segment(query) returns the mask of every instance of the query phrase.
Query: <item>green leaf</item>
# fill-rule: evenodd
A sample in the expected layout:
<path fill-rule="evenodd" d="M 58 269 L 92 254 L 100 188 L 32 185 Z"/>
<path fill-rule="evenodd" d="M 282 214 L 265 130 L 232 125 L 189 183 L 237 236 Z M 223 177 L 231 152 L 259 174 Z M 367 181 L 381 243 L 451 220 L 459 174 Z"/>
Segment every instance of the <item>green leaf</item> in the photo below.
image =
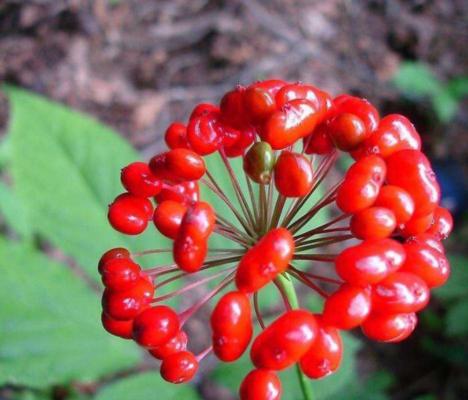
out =
<path fill-rule="evenodd" d="M 19 235 L 19 237 L 26 241 L 31 240 L 32 236 L 32 230 L 28 218 L 27 211 L 24 207 L 22 201 L 13 192 L 9 186 L 0 181 L 0 213 L 4 218 L 6 222 L 11 228 L 14 231 Z"/>
<path fill-rule="evenodd" d="M 403 62 L 393 78 L 394 84 L 404 93 L 412 97 L 419 97 L 428 95 L 431 96 L 440 92 L 443 86 L 439 80 L 426 64 L 416 62 Z"/>
<path fill-rule="evenodd" d="M 117 381 L 103 388 L 96 397 L 96 400 L 147 400 L 151 399 L 178 400 L 197 400 L 201 398 L 193 388 L 189 384 L 175 385 L 165 382 L 156 371 L 154 371 L 128 377 Z"/>
<path fill-rule="evenodd" d="M 446 123 L 452 120 L 456 114 L 458 109 L 458 101 L 445 87 L 432 96 L 432 104 L 438 118 L 442 122 Z"/>
<path fill-rule="evenodd" d="M 64 384 L 73 380 L 92 381 L 100 377 L 134 365 L 139 359 L 139 353 L 133 345 L 113 337 L 106 333 L 100 325 L 100 303 L 98 297 L 67 268 L 49 260 L 29 246 L 0 240 L 0 308 L 0 319 L 2 326 L 0 338 L 0 383 L 9 383 L 41 388 L 54 384 Z"/>
<path fill-rule="evenodd" d="M 451 266 L 451 275 L 446 284 L 434 290 L 433 295 L 445 301 L 455 300 L 461 297 L 468 297 L 468 258 L 460 256 L 453 256 L 449 258 Z"/>
<path fill-rule="evenodd" d="M 12 171 L 16 190 L 31 215 L 31 223 L 37 232 L 72 257 L 92 275 L 97 279 L 96 261 L 107 248 L 125 246 L 135 250 L 168 247 L 168 242 L 150 226 L 146 233 L 136 239 L 119 234 L 112 230 L 106 219 L 107 206 L 117 194 L 123 191 L 119 181 L 120 168 L 139 157 L 128 144 L 110 129 L 82 114 L 23 90 L 10 87 L 4 87 L 11 106 L 11 117 L 9 128 L 12 150 Z M 157 259 L 160 264 L 170 261 L 170 253 L 156 257 L 146 257 L 149 266 Z"/>
<path fill-rule="evenodd" d="M 317 398 L 321 400 L 330 399 L 337 399 L 336 394 L 343 390 L 357 380 L 357 373 L 355 363 L 355 356 L 361 345 L 360 341 L 346 333 L 342 333 L 344 352 L 342 364 L 340 368 L 337 372 L 326 378 L 319 380 L 315 380 L 311 382 L 313 391 Z M 231 390 L 233 394 L 237 392 L 240 383 L 246 374 L 253 368 L 247 353 L 240 359 L 234 363 L 224 363 L 219 365 L 213 372 L 211 376 L 217 382 Z M 302 394 L 296 374 L 295 368 L 292 367 L 279 374 L 282 382 L 283 390 L 287 395 L 287 400 L 302 400 Z"/>
<path fill-rule="evenodd" d="M 462 99 L 464 97 L 468 96 L 468 76 L 462 76 L 450 80 L 447 85 L 447 87 L 450 92 L 454 97 L 458 99 Z"/>
<path fill-rule="evenodd" d="M 450 306 L 446 316 L 447 332 L 448 336 L 461 336 L 468 335 L 468 301 L 465 299 Z"/>

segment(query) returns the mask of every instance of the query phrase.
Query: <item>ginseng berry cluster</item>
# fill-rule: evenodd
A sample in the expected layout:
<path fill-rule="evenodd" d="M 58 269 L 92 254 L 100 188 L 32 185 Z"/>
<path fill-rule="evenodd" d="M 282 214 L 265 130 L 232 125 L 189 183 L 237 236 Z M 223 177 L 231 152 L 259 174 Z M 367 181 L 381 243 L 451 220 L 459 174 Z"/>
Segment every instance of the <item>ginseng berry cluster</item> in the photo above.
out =
<path fill-rule="evenodd" d="M 145 250 L 134 254 L 123 248 L 115 248 L 105 252 L 98 264 L 104 286 L 102 324 L 112 334 L 135 341 L 161 362 L 160 372 L 163 378 L 172 383 L 188 382 L 196 374 L 199 362 L 210 352 L 225 363 L 237 360 L 249 347 L 253 368 L 240 385 L 240 398 L 244 400 L 279 399 L 282 391 L 277 372 L 295 365 L 309 378 L 318 379 L 337 371 L 342 357 L 341 331 L 360 327 L 365 336 L 378 342 L 398 342 L 408 337 L 416 327 L 418 314 L 428 303 L 431 289 L 444 284 L 450 273 L 442 242 L 453 228 L 450 212 L 439 206 L 440 189 L 429 161 L 421 151 L 421 138 L 408 118 L 394 113 L 381 118 L 373 105 L 364 99 L 345 94 L 335 98 L 311 85 L 266 79 L 246 87 L 239 86 L 225 94 L 219 105 L 203 103 L 195 107 L 187 123 L 173 122 L 164 134 L 168 150 L 153 157 L 148 163 L 135 162 L 122 169 L 121 180 L 126 192 L 118 196 L 109 207 L 108 220 L 116 230 L 128 235 L 137 235 L 154 226 L 160 233 L 173 241 L 172 249 Z M 210 323 L 211 346 L 197 356 L 188 350 L 189 340 L 183 325 L 202 307 L 208 305 L 215 300 Z M 265 323 L 258 302 L 258 293 L 269 284 L 275 285 L 285 310 L 269 324 Z M 187 309 L 178 311 L 163 303 L 168 299 L 215 280 L 217 285 Z M 325 300 L 321 315 L 300 307 L 294 294 L 294 280 L 314 291 Z M 355 160 L 341 180 L 327 186 L 326 179 L 341 152 L 348 152 Z M 137 263 L 137 257 L 171 251 L 174 263 L 145 270 Z M 226 170 L 226 176 L 213 176 L 203 157 L 217 152 Z M 224 208 L 216 210 L 200 198 L 199 185 L 204 185 L 222 201 Z M 190 275 L 192 279 L 182 288 L 158 297 L 154 297 L 165 285 Z M 325 206 L 339 212 L 325 223 L 309 225 Z M 219 234 L 233 243 L 226 249 L 212 248 L 209 238 Z M 229 180 L 236 198 L 228 198 L 219 179 Z M 241 156 L 244 174 L 235 173 L 231 160 Z M 312 196 L 321 185 L 328 187 L 321 198 L 311 203 Z M 254 317 L 261 332 L 254 338 Z M 330 247 L 342 249 L 338 254 L 327 253 Z M 306 269 L 301 259 L 311 262 Z"/>

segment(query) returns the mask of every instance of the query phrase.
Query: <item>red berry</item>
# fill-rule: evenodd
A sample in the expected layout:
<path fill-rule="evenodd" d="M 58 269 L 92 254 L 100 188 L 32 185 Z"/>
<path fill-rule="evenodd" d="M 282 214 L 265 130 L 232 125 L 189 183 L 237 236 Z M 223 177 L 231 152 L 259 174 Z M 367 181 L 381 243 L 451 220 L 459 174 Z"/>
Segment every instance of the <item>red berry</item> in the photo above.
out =
<path fill-rule="evenodd" d="M 187 139 L 187 127 L 183 123 L 179 122 L 175 122 L 170 124 L 165 133 L 165 141 L 167 145 L 170 149 L 183 148 L 190 148 Z"/>
<path fill-rule="evenodd" d="M 415 243 L 419 244 L 426 245 L 438 251 L 443 254 L 445 253 L 445 250 L 443 245 L 439 239 L 435 236 L 428 233 L 425 233 L 421 234 L 409 237 L 406 241 L 406 243 Z"/>
<path fill-rule="evenodd" d="M 162 234 L 171 239 L 175 239 L 177 236 L 183 218 L 187 210 L 186 205 L 182 203 L 170 200 L 167 200 L 160 203 L 156 208 L 153 217 L 153 221 L 156 227 Z"/>
<path fill-rule="evenodd" d="M 195 119 L 195 118 L 203 116 L 210 115 L 219 116 L 220 110 L 216 105 L 209 103 L 199 103 L 193 110 L 189 118 L 189 120 Z"/>
<path fill-rule="evenodd" d="M 350 222 L 350 229 L 354 236 L 360 239 L 382 239 L 390 236 L 396 227 L 396 221 L 394 213 L 387 208 L 381 207 L 370 207 L 354 214 Z"/>
<path fill-rule="evenodd" d="M 240 136 L 238 140 L 229 147 L 224 146 L 224 151 L 227 157 L 237 157 L 243 155 L 247 149 L 254 141 L 256 133 L 253 129 L 249 127 L 244 129 L 240 131 Z"/>
<path fill-rule="evenodd" d="M 409 221 L 414 213 L 415 207 L 413 200 L 407 191 L 397 186 L 390 185 L 386 185 L 381 188 L 379 194 L 374 204 L 376 206 L 389 208 L 394 213 L 397 225 L 403 224 Z"/>
<path fill-rule="evenodd" d="M 382 239 L 380 240 L 371 240 L 365 241 L 357 245 L 346 248 L 335 260 L 336 270 L 339 276 L 346 281 L 353 285 L 364 286 L 377 283 L 401 267 L 405 259 L 405 248 L 399 243 L 390 239 Z"/>
<path fill-rule="evenodd" d="M 361 144 L 371 133 L 371 132 L 367 130 L 365 125 L 359 117 L 350 113 L 343 113 L 335 117 L 328 125 L 328 134 L 338 149 L 345 151 L 351 151 Z"/>
<path fill-rule="evenodd" d="M 421 140 L 416 130 L 411 122 L 404 116 L 396 114 L 391 114 L 383 118 L 380 122 L 376 130 L 362 145 L 352 156 L 359 158 L 366 155 L 373 154 L 378 154 L 385 158 L 401 150 L 409 149 L 420 150 L 421 146 Z"/>
<path fill-rule="evenodd" d="M 243 129 L 246 124 L 246 117 L 248 116 L 248 112 L 245 107 L 244 100 L 245 88 L 240 86 L 231 91 L 226 93 L 221 100 L 220 104 L 221 116 L 222 121 L 228 125 L 235 128 L 239 129 Z"/>
<path fill-rule="evenodd" d="M 287 197 L 302 197 L 309 193 L 313 184 L 313 175 L 312 166 L 308 158 L 301 154 L 288 151 L 282 151 L 276 163 L 274 177 L 275 181 L 275 185 L 279 193 Z"/>
<path fill-rule="evenodd" d="M 254 369 L 246 375 L 241 384 L 239 390 L 240 400 L 280 400 L 282 392 L 281 381 L 274 372 L 264 369 Z"/>
<path fill-rule="evenodd" d="M 207 155 L 217 151 L 222 141 L 222 137 L 219 130 L 217 117 L 211 114 L 200 116 L 190 120 L 187 129 L 187 139 L 191 149 L 201 155 Z"/>
<path fill-rule="evenodd" d="M 143 310 L 148 307 L 152 299 L 154 292 L 154 287 L 152 283 L 145 278 L 140 278 L 136 285 L 129 289 L 124 291 L 120 291 L 116 292 L 107 290 L 104 291 L 102 299 L 102 304 L 104 312 L 113 319 L 120 320 L 130 320 L 134 318 Z"/>
<path fill-rule="evenodd" d="M 386 174 L 386 168 L 385 163 L 379 156 L 368 156 L 358 161 L 351 166 L 346 175 L 344 180 L 337 193 L 336 203 L 341 210 L 347 213 L 354 213 L 369 207 L 373 205 L 378 196 Z"/>
<path fill-rule="evenodd" d="M 365 126 L 368 132 L 373 132 L 377 128 L 379 121 L 379 116 L 378 112 L 372 104 L 365 99 L 360 98 L 344 94 L 337 97 L 332 101 L 335 107 L 334 113 L 337 115 L 344 113 L 350 113 L 355 115 L 361 119 Z"/>
<path fill-rule="evenodd" d="M 198 154 L 190 150 L 180 148 L 178 149 L 173 149 L 167 153 L 165 164 L 167 170 L 180 181 L 192 181 L 200 179 L 204 175 L 206 170 L 204 161 Z"/>
<path fill-rule="evenodd" d="M 414 216 L 408 221 L 400 227 L 400 234 L 405 237 L 409 237 L 427 232 L 431 226 L 434 220 L 434 213 L 430 213 L 422 216 L 414 217 Z"/>
<path fill-rule="evenodd" d="M 166 358 L 171 354 L 187 350 L 188 336 L 184 331 L 180 330 L 177 334 L 164 344 L 154 348 L 149 349 L 149 353 L 154 357 L 162 360 Z"/>
<path fill-rule="evenodd" d="M 127 249 L 119 247 L 120 248 L 114 248 L 107 251 L 102 255 L 99 261 L 98 266 L 98 270 L 100 274 L 102 274 L 102 270 L 105 264 L 110 261 L 116 259 L 126 258 L 130 258 L 130 253 Z"/>
<path fill-rule="evenodd" d="M 313 132 L 312 134 L 304 138 L 303 141 L 305 148 L 305 154 L 317 154 L 322 155 L 327 154 L 333 151 L 335 147 L 328 133 L 328 123 L 321 123 Z"/>
<path fill-rule="evenodd" d="M 415 206 L 415 217 L 426 215 L 434 211 L 440 199 L 440 189 L 434 173 L 428 160 L 422 152 L 415 150 L 402 150 L 393 154 L 387 158 L 387 179 L 389 184 L 399 186 L 408 192 L 414 200 Z"/>
<path fill-rule="evenodd" d="M 159 194 L 155 198 L 158 203 L 168 200 L 174 201 L 188 205 L 192 204 L 198 201 L 200 197 L 199 187 L 197 181 L 189 181 L 177 184 L 169 185 L 163 185 L 163 188 Z"/>
<path fill-rule="evenodd" d="M 319 114 L 313 104 L 307 100 L 296 99 L 287 103 L 279 110 L 273 113 L 265 122 L 262 126 L 260 134 L 263 141 L 267 142 L 276 150 L 285 148 L 291 145 L 296 141 L 312 133 L 318 121 Z"/>
<path fill-rule="evenodd" d="M 102 281 L 105 287 L 112 291 L 124 291 L 129 289 L 136 285 L 140 278 L 140 274 L 141 270 L 140 266 L 129 259 L 123 258 L 119 258 L 108 261 L 102 268 Z"/>
<path fill-rule="evenodd" d="M 182 219 L 180 230 L 180 236 L 189 237 L 196 242 L 207 240 L 211 233 L 213 232 L 216 221 L 216 216 L 213 208 L 208 203 L 200 201 L 189 208 Z"/>
<path fill-rule="evenodd" d="M 372 309 L 373 313 L 382 313 L 386 314 L 401 313 L 408 313 L 420 311 L 427 305 L 430 296 L 429 289 L 424 281 L 416 275 L 399 271 L 394 273 L 372 287 Z"/>
<path fill-rule="evenodd" d="M 178 316 L 170 307 L 161 305 L 148 308 L 141 313 L 134 319 L 133 328 L 133 339 L 140 345 L 147 348 L 154 348 L 165 344 L 179 332 L 179 320 Z"/>
<path fill-rule="evenodd" d="M 134 162 L 122 169 L 121 178 L 122 183 L 126 190 L 132 194 L 143 197 L 152 197 L 159 193 L 161 189 L 161 182 L 152 173 L 147 163 L 139 162 Z"/>
<path fill-rule="evenodd" d="M 190 273 L 198 271 L 202 266 L 206 258 L 208 250 L 206 240 L 196 241 L 189 236 L 185 236 L 179 234 L 174 242 L 173 249 L 173 254 L 174 260 L 178 267 L 184 271 Z"/>
<path fill-rule="evenodd" d="M 132 334 L 133 320 L 117 320 L 113 319 L 103 312 L 101 315 L 102 324 L 105 330 L 111 334 L 125 339 L 132 339 Z"/>
<path fill-rule="evenodd" d="M 198 362 L 196 357 L 191 352 L 185 351 L 181 351 L 170 355 L 163 359 L 160 370 L 162 378 L 171 383 L 178 384 L 190 381 L 198 370 Z"/>
<path fill-rule="evenodd" d="M 289 102 L 300 99 L 303 100 L 308 100 L 315 108 L 319 113 L 321 120 L 325 115 L 326 113 L 332 105 L 332 101 L 329 95 L 325 92 L 311 85 L 307 85 L 295 83 L 287 85 L 280 89 L 276 95 L 276 102 L 279 109 Z"/>
<path fill-rule="evenodd" d="M 211 322 L 213 346 L 214 352 L 218 358 L 225 362 L 230 362 L 236 360 L 243 354 L 249 343 L 253 332 L 251 317 L 251 310 L 248 296 L 242 292 L 234 291 L 226 294 L 219 300 L 211 315 Z"/>
<path fill-rule="evenodd" d="M 255 123 L 259 123 L 269 117 L 272 113 L 276 111 L 276 104 L 274 96 L 265 89 L 258 86 L 253 85 L 246 89 L 244 96 L 244 101 L 246 109 L 247 110 L 251 121 Z"/>
<path fill-rule="evenodd" d="M 275 370 L 281 370 L 286 368 L 298 361 L 310 348 L 316 339 L 318 330 L 317 323 L 314 316 L 310 312 L 303 310 L 293 310 L 287 312 L 277 319 L 257 336 L 252 345 L 250 354 L 253 364 L 258 368 L 263 368 Z"/>
<path fill-rule="evenodd" d="M 284 272 L 287 268 L 292 258 L 294 251 L 294 241 L 290 232 L 284 228 L 277 228 L 270 231 L 258 241 L 256 245 L 249 249 L 242 258 L 237 269 L 235 279 L 237 288 L 242 291 L 248 293 L 255 292 L 273 280 L 279 274 Z"/>
<path fill-rule="evenodd" d="M 404 248 L 406 252 L 406 260 L 404 264 L 401 268 L 401 272 L 410 272 L 420 277 L 425 281 L 429 288 L 433 288 L 443 285 L 447 280 L 450 274 L 450 266 L 448 261 L 444 254 L 425 244 L 414 243 L 405 243 Z"/>
<path fill-rule="evenodd" d="M 148 223 L 149 215 L 152 211 L 153 206 L 149 200 L 143 197 L 139 197 L 126 193 L 118 196 L 109 207 L 108 216 L 109 221 L 113 228 L 122 233 L 130 235 L 136 235 L 142 233 L 146 228 Z"/>
<path fill-rule="evenodd" d="M 432 234 L 440 240 L 446 239 L 452 231 L 453 225 L 453 220 L 452 216 L 449 211 L 445 208 L 441 207 L 437 207 L 434 211 L 433 218 L 433 222 L 427 231 L 427 233 Z"/>
<path fill-rule="evenodd" d="M 326 299 L 323 312 L 323 323 L 340 329 L 351 329 L 360 325 L 368 316 L 371 310 L 371 293 L 369 289 L 356 286 L 352 286 L 348 284 L 344 284 L 334 293 Z"/>
<path fill-rule="evenodd" d="M 342 359 L 343 349 L 343 344 L 338 330 L 332 327 L 324 325 L 320 316 L 316 316 L 318 327 L 317 338 L 311 347 L 300 360 L 300 367 L 306 376 L 312 379 L 317 379 L 325 377 L 336 371 L 339 367 Z"/>
<path fill-rule="evenodd" d="M 416 314 L 412 313 L 403 314 L 381 314 L 371 315 L 362 325 L 362 331 L 370 339 L 382 342 L 399 342 L 407 338 L 415 329 L 417 322 Z"/>

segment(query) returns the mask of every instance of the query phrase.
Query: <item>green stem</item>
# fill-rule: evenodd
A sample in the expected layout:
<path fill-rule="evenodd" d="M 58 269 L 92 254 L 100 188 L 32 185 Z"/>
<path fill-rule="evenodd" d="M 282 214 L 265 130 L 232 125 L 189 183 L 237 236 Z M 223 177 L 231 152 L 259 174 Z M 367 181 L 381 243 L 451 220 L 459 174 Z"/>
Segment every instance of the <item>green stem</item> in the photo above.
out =
<path fill-rule="evenodd" d="M 278 276 L 277 281 L 284 291 L 287 297 L 292 308 L 299 308 L 299 304 L 296 292 L 292 281 L 289 274 L 285 273 Z M 314 398 L 310 381 L 304 374 L 301 370 L 298 363 L 296 366 L 296 371 L 297 375 L 304 398 L 304 400 L 313 400 Z"/>

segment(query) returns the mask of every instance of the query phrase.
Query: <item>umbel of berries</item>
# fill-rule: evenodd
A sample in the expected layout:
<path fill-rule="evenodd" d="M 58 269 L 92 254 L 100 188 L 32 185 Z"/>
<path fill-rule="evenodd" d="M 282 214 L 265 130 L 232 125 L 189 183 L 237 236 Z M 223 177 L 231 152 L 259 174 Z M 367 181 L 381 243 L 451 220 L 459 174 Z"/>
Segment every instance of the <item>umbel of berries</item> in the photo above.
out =
<path fill-rule="evenodd" d="M 429 302 L 430 290 L 445 283 L 451 273 L 442 244 L 452 229 L 451 214 L 440 205 L 440 189 L 430 163 L 421 150 L 420 136 L 406 117 L 396 114 L 381 117 L 373 105 L 364 99 L 344 94 L 335 98 L 311 85 L 266 79 L 246 87 L 239 86 L 225 94 L 218 105 L 203 103 L 194 108 L 187 122 L 173 122 L 164 134 L 168 149 L 145 162 L 135 162 L 121 169 L 121 179 L 124 190 L 108 207 L 109 223 L 122 234 L 137 235 L 148 229 L 172 240 L 172 248 L 141 249 L 135 254 L 121 247 L 108 250 L 98 263 L 104 286 L 102 324 L 112 334 L 135 341 L 159 361 L 161 377 L 172 383 L 188 382 L 195 376 L 200 362 L 210 353 L 224 362 L 233 362 L 249 351 L 252 368 L 238 385 L 241 400 L 281 399 L 282 389 L 277 372 L 295 366 L 301 378 L 320 379 L 339 369 L 343 348 L 341 331 L 359 328 L 368 339 L 390 343 L 405 340 L 417 328 L 417 315 Z M 213 343 L 198 355 L 193 353 L 184 325 L 202 306 L 211 309 L 210 325 L 206 333 Z M 264 319 L 258 301 L 265 287 L 273 285 L 285 307 L 275 318 Z M 208 283 L 210 288 L 189 308 L 175 310 L 164 301 Z M 314 313 L 299 303 L 294 290 L 295 285 L 303 285 L 324 299 L 322 313 Z M 340 181 L 332 182 L 325 178 L 342 153 L 349 153 L 354 161 Z M 139 257 L 162 252 L 172 252 L 173 264 L 144 269 L 140 268 Z M 212 173 L 205 162 L 208 157 L 219 157 L 226 174 Z M 219 198 L 222 207 L 215 208 L 200 196 L 200 185 Z M 191 276 L 186 286 L 167 293 L 166 284 Z M 217 249 L 209 238 L 222 235 L 231 245 Z M 334 212 L 328 221 L 317 223 L 317 216 L 325 207 Z M 234 163 L 243 166 L 243 172 L 233 168 Z M 230 196 L 222 188 L 231 185 Z"/>

